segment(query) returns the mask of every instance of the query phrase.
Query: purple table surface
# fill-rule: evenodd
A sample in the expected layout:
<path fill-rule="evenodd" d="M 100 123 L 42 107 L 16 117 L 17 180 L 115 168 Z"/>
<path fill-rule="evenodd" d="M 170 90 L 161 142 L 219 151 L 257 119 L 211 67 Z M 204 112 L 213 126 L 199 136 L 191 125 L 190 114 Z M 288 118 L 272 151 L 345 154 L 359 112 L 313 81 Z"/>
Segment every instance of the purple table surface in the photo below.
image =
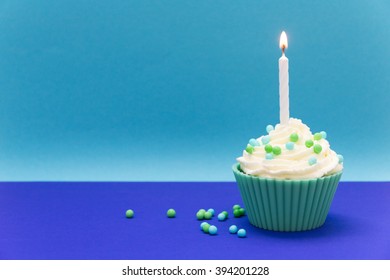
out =
<path fill-rule="evenodd" d="M 187 182 L 163 183 L 73 182 L 40 182 L 9 183 L 0 183 L 0 259 L 104 259 L 289 259 L 390 259 L 390 182 L 341 182 L 337 191 L 326 222 L 320 229 L 303 232 L 275 232 L 264 230 L 251 226 L 247 217 L 235 218 L 231 215 L 228 220 L 221 222 L 215 217 L 208 222 L 218 227 L 218 234 L 214 236 L 203 233 L 199 227 L 201 222 L 196 219 L 195 215 L 199 208 L 214 208 L 217 214 L 225 209 L 230 212 L 233 204 L 243 204 L 236 183 L 193 183 Z M 228 227 L 233 224 L 247 230 L 247 238 L 240 238 L 228 232 Z M 166 210 L 173 207 L 177 213 L 176 218 L 170 219 L 166 217 Z M 135 211 L 134 219 L 125 219 L 125 211 L 130 208 Z"/>

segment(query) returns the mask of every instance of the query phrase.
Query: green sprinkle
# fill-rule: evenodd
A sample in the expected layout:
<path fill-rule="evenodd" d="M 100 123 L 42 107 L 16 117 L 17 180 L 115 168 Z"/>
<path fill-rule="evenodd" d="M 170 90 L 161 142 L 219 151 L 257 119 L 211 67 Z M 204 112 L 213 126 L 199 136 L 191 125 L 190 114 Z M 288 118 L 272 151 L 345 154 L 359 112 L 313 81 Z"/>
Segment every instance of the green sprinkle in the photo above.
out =
<path fill-rule="evenodd" d="M 233 212 L 234 217 L 240 217 L 241 216 L 240 211 L 240 209 L 235 209 Z"/>
<path fill-rule="evenodd" d="M 290 136 L 290 141 L 293 142 L 297 142 L 299 138 L 298 134 L 296 133 L 292 133 Z"/>
<path fill-rule="evenodd" d="M 254 150 L 254 147 L 249 144 L 248 144 L 245 150 L 246 150 L 247 153 L 252 154 Z"/>
<path fill-rule="evenodd" d="M 210 224 L 207 223 L 203 225 L 202 230 L 206 233 L 208 233 L 209 232 Z"/>
<path fill-rule="evenodd" d="M 308 148 L 312 147 L 314 144 L 315 143 L 311 140 L 306 140 L 305 142 L 305 146 Z"/>
<path fill-rule="evenodd" d="M 176 215 L 176 213 L 174 209 L 169 209 L 167 212 L 167 217 L 172 218 L 174 218 Z"/>
<path fill-rule="evenodd" d="M 133 218 L 134 214 L 134 211 L 131 209 L 130 209 L 126 211 L 126 218 Z"/>
<path fill-rule="evenodd" d="M 317 141 L 321 139 L 322 139 L 322 134 L 320 133 L 315 133 L 314 136 L 314 140 L 318 140 Z"/>
<path fill-rule="evenodd" d="M 240 205 L 237 204 L 232 207 L 233 210 L 242 208 L 240 206 Z"/>
<path fill-rule="evenodd" d="M 200 212 L 204 215 L 206 212 L 206 210 L 204 209 L 199 209 L 198 212 Z"/>
<path fill-rule="evenodd" d="M 196 215 L 197 219 L 199 220 L 203 220 L 204 219 L 204 215 L 206 214 L 202 213 L 204 212 L 198 211 Z"/>
<path fill-rule="evenodd" d="M 209 223 L 205 222 L 202 222 L 200 225 L 200 228 L 203 232 L 203 226 Z"/>
<path fill-rule="evenodd" d="M 268 144 L 264 146 L 265 151 L 268 153 L 272 153 L 273 149 L 272 145 Z"/>
<path fill-rule="evenodd" d="M 322 149 L 322 146 L 319 144 L 315 144 L 313 148 L 314 152 L 317 154 L 321 153 Z"/>
<path fill-rule="evenodd" d="M 240 215 L 241 216 L 245 215 L 246 212 L 244 208 L 241 208 L 239 209 Z"/>
<path fill-rule="evenodd" d="M 221 212 L 224 214 L 227 219 L 228 217 L 228 212 L 226 211 Z"/>
<path fill-rule="evenodd" d="M 208 220 L 211 219 L 212 215 L 212 213 L 210 212 L 205 212 L 204 217 L 204 219 Z"/>
<path fill-rule="evenodd" d="M 281 153 L 281 148 L 278 146 L 274 146 L 272 150 L 273 154 L 278 155 L 282 154 Z"/>

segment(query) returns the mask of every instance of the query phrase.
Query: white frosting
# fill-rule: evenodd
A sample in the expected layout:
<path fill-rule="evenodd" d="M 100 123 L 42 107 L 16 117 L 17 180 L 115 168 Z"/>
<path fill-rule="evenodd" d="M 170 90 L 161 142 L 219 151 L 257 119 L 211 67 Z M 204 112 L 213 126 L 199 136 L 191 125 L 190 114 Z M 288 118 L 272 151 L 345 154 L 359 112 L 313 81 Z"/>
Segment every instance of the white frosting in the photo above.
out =
<path fill-rule="evenodd" d="M 281 155 L 274 155 L 274 159 L 266 159 L 266 152 L 262 143 L 262 136 L 257 139 L 261 146 L 255 146 L 252 155 L 244 150 L 242 157 L 236 158 L 245 174 L 263 177 L 281 179 L 303 179 L 318 178 L 339 172 L 343 169 L 343 165 L 339 163 L 338 155 L 334 151 L 330 149 L 330 144 L 326 139 L 314 140 L 313 135 L 308 126 L 304 124 L 298 119 L 290 118 L 286 125 L 278 124 L 269 134 L 270 140 L 269 144 L 273 146 L 279 146 L 281 149 Z M 318 154 L 314 153 L 313 148 L 306 148 L 305 141 L 310 139 L 313 140 L 314 144 L 320 144 L 323 150 Z M 288 150 L 285 145 L 290 140 L 290 134 L 297 133 L 299 137 L 298 141 L 294 143 L 294 150 Z M 311 166 L 308 162 L 311 157 L 316 158 L 317 162 Z"/>

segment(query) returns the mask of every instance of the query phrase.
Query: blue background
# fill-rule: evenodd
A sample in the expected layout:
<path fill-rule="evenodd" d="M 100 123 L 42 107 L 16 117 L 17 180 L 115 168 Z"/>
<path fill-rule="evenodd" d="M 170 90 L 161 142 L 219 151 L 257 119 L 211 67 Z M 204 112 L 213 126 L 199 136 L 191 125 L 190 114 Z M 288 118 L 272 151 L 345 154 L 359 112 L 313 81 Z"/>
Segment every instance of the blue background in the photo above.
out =
<path fill-rule="evenodd" d="M 281 30 L 286 30 L 289 41 L 288 55 L 290 62 L 290 112 L 293 117 L 301 118 L 313 131 L 326 130 L 333 149 L 345 156 L 345 171 L 342 180 L 389 180 L 390 134 L 389 124 L 390 82 L 390 1 L 359 1 L 172 1 L 80 1 L 20 1 L 0 1 L 0 180 L 56 180 L 197 181 L 233 181 L 231 167 L 249 139 L 264 134 L 266 125 L 278 123 L 279 117 L 278 90 L 278 60 L 280 53 L 278 42 Z"/>

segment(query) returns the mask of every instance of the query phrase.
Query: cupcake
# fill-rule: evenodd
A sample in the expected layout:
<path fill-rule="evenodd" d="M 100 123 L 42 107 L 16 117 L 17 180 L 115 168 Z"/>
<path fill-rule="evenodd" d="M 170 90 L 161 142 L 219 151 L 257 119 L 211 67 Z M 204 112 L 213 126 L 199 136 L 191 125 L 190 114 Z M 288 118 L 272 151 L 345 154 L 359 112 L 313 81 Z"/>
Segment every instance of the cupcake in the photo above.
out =
<path fill-rule="evenodd" d="M 270 125 L 266 128 L 268 134 L 255 139 L 250 139 L 241 157 L 237 158 L 238 163 L 233 166 L 233 170 L 247 213 L 250 223 L 259 228 L 276 231 L 301 231 L 314 229 L 323 226 L 343 171 L 343 157 L 330 149 L 330 145 L 327 139 L 327 134 L 323 131 L 312 134 L 308 126 L 298 119 L 290 118 L 286 124 L 279 124 L 274 127 Z"/>

